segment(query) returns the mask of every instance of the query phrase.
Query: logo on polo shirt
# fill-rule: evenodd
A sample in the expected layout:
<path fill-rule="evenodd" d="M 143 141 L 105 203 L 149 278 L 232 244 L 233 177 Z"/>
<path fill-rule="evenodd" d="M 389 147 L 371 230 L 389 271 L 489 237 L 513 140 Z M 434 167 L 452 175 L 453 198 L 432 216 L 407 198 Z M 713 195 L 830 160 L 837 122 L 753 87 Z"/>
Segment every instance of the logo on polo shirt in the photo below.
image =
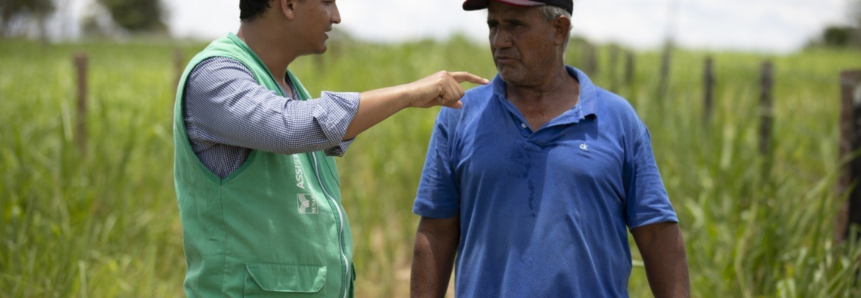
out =
<path fill-rule="evenodd" d="M 309 194 L 298 194 L 297 196 L 298 210 L 299 214 L 318 214 L 319 212 L 317 202 L 313 196 Z"/>
<path fill-rule="evenodd" d="M 581 143 L 579 147 L 581 150 L 588 151 L 588 145 L 585 143 Z"/>

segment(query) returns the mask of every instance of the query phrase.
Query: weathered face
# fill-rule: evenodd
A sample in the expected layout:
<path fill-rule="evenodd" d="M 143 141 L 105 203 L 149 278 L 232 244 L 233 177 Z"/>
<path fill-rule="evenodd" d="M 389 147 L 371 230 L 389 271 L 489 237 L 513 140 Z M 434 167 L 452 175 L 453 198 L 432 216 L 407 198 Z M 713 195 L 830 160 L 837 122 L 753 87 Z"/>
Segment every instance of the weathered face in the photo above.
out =
<path fill-rule="evenodd" d="M 557 54 L 556 38 L 553 25 L 543 17 L 539 9 L 535 7 L 518 7 L 490 1 L 488 8 L 488 15 L 487 22 L 489 29 L 489 39 L 494 61 L 500 75 L 506 83 L 521 86 L 536 86 L 542 84 L 547 76 L 545 75 L 552 67 Z"/>
<path fill-rule="evenodd" d="M 324 53 L 327 49 L 326 40 L 330 37 L 325 33 L 332 30 L 332 26 L 341 22 L 340 14 L 335 0 L 305 0 L 297 3 L 296 20 L 302 24 L 302 29 L 301 41 L 296 41 L 308 46 L 311 52 L 319 54 Z"/>

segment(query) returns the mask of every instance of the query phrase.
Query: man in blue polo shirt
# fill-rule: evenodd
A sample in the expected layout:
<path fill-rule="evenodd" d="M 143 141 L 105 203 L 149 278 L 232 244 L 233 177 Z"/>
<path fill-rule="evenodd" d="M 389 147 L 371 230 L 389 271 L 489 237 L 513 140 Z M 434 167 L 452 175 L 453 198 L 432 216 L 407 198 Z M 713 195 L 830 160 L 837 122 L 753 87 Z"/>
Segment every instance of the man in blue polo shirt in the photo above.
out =
<path fill-rule="evenodd" d="M 653 156 L 648 131 L 631 106 L 623 99 L 594 85 L 584 73 L 563 63 L 563 56 L 571 27 L 572 0 L 466 0 L 463 5 L 465 10 L 488 9 L 489 38 L 494 61 L 499 73 L 490 85 L 478 87 L 467 92 L 460 110 L 442 109 L 435 125 L 414 208 L 415 213 L 422 216 L 416 236 L 411 285 L 412 297 L 444 297 L 454 262 L 456 267 L 455 290 L 457 297 L 628 297 L 628 281 L 632 266 L 628 240 L 628 228 L 633 235 L 643 258 L 653 294 L 657 297 L 688 297 L 690 293 L 685 250 L 676 215 L 670 203 Z"/>

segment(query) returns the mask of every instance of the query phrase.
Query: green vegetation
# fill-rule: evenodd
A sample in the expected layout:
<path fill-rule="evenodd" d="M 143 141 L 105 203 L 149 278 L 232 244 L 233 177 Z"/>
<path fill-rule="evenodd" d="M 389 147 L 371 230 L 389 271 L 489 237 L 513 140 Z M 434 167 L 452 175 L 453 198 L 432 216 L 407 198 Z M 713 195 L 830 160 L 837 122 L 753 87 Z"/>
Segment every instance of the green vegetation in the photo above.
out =
<path fill-rule="evenodd" d="M 167 31 L 167 27 L 163 20 L 165 13 L 160 0 L 98 0 L 99 4 L 106 9 L 115 25 L 133 34 L 161 32 Z"/>
<path fill-rule="evenodd" d="M 182 252 L 181 230 L 173 186 L 172 104 L 175 91 L 174 44 L 96 44 L 45 46 L 29 42 L 3 41 L 0 46 L 0 176 L 0 297 L 181 297 L 185 263 Z M 630 100 L 651 130 L 655 153 L 667 188 L 681 220 L 687 246 L 694 297 L 861 297 L 861 284 L 851 278 L 859 268 L 861 244 L 838 246 L 833 243 L 833 221 L 841 199 L 835 195 L 838 160 L 839 70 L 861 67 L 858 51 L 820 50 L 776 57 L 737 53 L 714 53 L 717 84 L 712 124 L 702 121 L 702 63 L 706 53 L 682 51 L 675 54 L 669 96 L 656 98 L 660 53 L 638 52 L 635 78 L 631 87 L 620 83 L 618 92 Z M 354 228 L 358 297 L 407 297 L 413 237 L 418 218 L 410 212 L 436 110 L 407 110 L 361 136 L 339 162 L 345 205 Z M 496 74 L 487 48 L 456 38 L 446 43 L 422 42 L 399 45 L 336 44 L 322 59 L 302 58 L 292 67 L 313 95 L 323 91 L 359 91 L 412 81 L 441 69 L 470 71 L 490 78 Z M 763 158 L 757 150 L 759 63 L 772 57 L 776 68 L 773 154 Z M 74 144 L 76 93 L 72 54 L 81 50 L 90 54 L 88 153 L 84 158 Z M 630 283 L 631 297 L 649 297 L 644 268 L 635 266 Z M 597 84 L 610 86 L 607 50 L 601 49 Z M 579 45 L 570 47 L 569 64 L 580 65 Z M 181 45 L 187 59 L 205 45 Z"/>

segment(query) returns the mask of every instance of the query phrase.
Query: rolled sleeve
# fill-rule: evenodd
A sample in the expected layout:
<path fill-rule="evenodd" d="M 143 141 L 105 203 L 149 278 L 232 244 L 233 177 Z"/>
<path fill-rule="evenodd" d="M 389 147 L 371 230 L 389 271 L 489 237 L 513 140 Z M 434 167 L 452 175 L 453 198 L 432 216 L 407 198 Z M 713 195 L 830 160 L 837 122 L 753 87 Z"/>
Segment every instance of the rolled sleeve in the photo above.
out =
<path fill-rule="evenodd" d="M 631 151 L 628 170 L 629 184 L 627 188 L 626 217 L 629 228 L 633 229 L 647 225 L 664 222 L 678 222 L 678 218 L 671 204 L 665 187 L 662 181 L 652 150 L 650 136 L 646 127 L 642 126 Z"/>
<path fill-rule="evenodd" d="M 352 143 L 354 139 L 347 140 L 343 140 L 347 129 L 357 113 L 360 100 L 360 93 L 350 92 L 323 92 L 319 100 L 320 104 L 314 109 L 313 114 L 314 118 L 322 129 L 324 134 L 331 144 L 339 144 L 324 151 L 328 156 L 342 156 L 347 150 Z"/>
<path fill-rule="evenodd" d="M 325 154 L 328 156 L 333 156 L 342 157 L 353 142 L 356 139 L 351 139 L 346 141 L 342 141 L 338 146 L 332 147 L 325 150 Z"/>
<path fill-rule="evenodd" d="M 352 140 L 343 141 L 346 130 L 358 111 L 359 93 L 325 93 L 318 99 L 302 101 L 283 96 L 259 84 L 246 66 L 232 59 L 217 57 L 202 62 L 190 76 L 186 92 L 189 99 L 186 103 L 188 113 L 187 122 L 190 138 L 193 142 L 221 144 L 282 154 L 291 154 L 324 150 L 328 155 L 342 156 L 349 146 Z"/>

